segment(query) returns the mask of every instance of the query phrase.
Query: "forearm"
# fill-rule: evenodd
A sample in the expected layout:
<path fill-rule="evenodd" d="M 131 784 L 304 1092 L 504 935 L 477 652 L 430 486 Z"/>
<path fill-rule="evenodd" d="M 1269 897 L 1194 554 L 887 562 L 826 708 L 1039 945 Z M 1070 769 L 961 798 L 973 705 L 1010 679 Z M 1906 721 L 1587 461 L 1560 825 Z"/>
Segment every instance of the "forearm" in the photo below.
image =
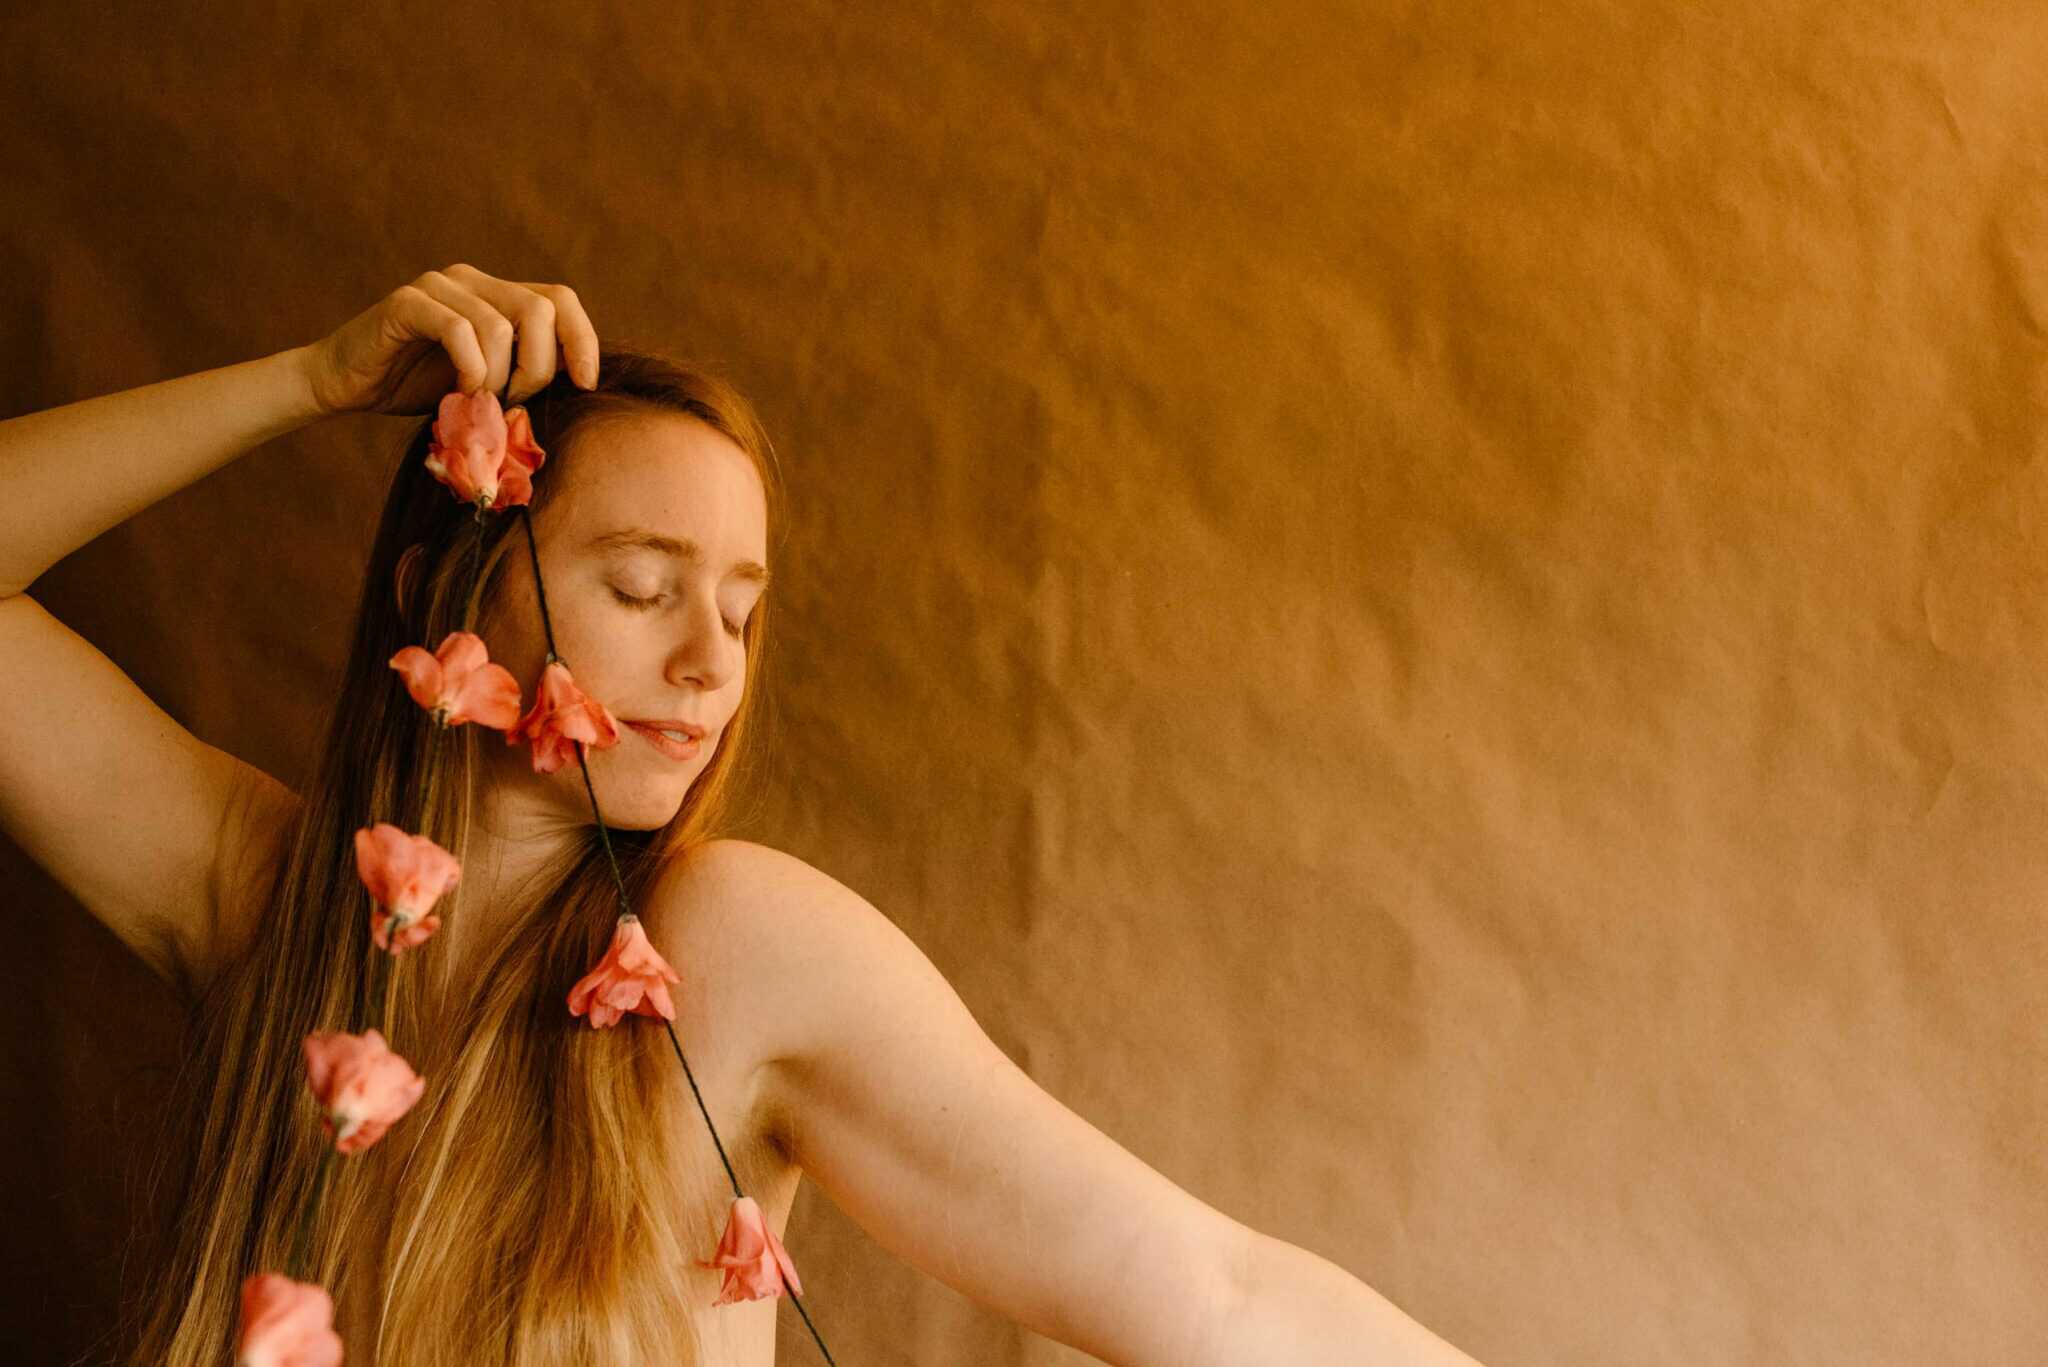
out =
<path fill-rule="evenodd" d="M 1429 1367 L 1479 1367 L 1478 1362 L 1429 1331 L 1380 1294 L 1333 1263 L 1305 1249 L 1265 1235 L 1255 1234 L 1233 1313 L 1218 1316 L 1216 1333 L 1203 1360 L 1205 1367 Z"/>
<path fill-rule="evenodd" d="M 0 421 L 0 598 L 22 591 L 55 562 L 111 527 L 263 443 L 321 417 L 303 366 L 303 347 Z"/>

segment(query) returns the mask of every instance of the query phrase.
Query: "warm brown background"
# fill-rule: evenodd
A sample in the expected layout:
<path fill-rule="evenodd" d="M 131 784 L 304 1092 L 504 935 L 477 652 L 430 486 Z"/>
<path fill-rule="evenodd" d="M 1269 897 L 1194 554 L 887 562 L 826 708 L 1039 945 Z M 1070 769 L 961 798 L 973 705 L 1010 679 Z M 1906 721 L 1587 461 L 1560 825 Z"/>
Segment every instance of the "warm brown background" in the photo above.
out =
<path fill-rule="evenodd" d="M 781 776 L 751 831 L 863 891 L 923 945 L 995 1039 L 1054 1094 L 1203 1200 L 1349 1268 L 1492 1367 L 2048 1361 L 2048 1015 L 2043 406 L 2048 335 L 2047 24 L 2031 4 L 1546 2 L 1485 5 L 969 8 L 826 5 L 296 6 L 291 17 L 15 7 L 0 47 L 7 414 L 250 358 L 314 338 L 420 270 L 455 263 L 576 285 L 602 330 L 721 360 L 757 399 L 784 451 L 796 499 L 775 675 Z M 399 422 L 333 422 L 259 451 L 90 545 L 34 590 L 199 734 L 295 781 L 310 755 Z M 114 1174 L 171 1052 L 166 997 L 108 935 L 6 846 L 6 1165 L 0 1358 L 47 1363 L 84 1348 L 102 1320 L 127 1206 Z M 808 1186 L 788 1238 L 826 1338 L 847 1365 L 1079 1363 L 885 1254 Z M 817 1360 L 786 1305 L 781 1362 Z"/>

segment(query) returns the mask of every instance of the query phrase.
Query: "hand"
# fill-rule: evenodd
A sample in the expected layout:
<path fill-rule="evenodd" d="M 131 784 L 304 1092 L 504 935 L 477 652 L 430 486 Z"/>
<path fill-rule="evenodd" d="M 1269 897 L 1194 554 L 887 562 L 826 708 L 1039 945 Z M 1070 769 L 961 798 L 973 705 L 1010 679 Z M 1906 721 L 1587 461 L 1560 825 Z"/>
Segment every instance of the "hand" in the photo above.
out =
<path fill-rule="evenodd" d="M 300 352 L 312 395 L 323 415 L 366 411 L 398 416 L 432 413 L 450 390 L 500 392 L 508 408 L 552 382 L 560 358 L 577 384 L 589 389 L 597 382 L 599 339 L 575 292 L 566 285 L 503 281 L 461 263 L 440 271 L 429 270 Z"/>

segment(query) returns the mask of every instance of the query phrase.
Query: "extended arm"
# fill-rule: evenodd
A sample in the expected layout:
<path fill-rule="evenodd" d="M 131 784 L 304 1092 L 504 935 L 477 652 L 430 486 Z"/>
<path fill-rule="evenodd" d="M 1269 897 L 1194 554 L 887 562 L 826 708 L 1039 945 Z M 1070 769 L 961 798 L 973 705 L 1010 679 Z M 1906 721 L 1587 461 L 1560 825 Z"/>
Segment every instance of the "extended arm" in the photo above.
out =
<path fill-rule="evenodd" d="M 1221 1319 L 1209 1361 L 1222 1365 L 1287 1364 L 1291 1367 L 1354 1367 L 1358 1364 L 1391 1367 L 1479 1367 L 1477 1361 L 1441 1339 L 1356 1277 L 1308 1250 L 1262 1235 L 1254 1235 L 1240 1283 L 1235 1313 Z"/>
<path fill-rule="evenodd" d="M 698 904 L 733 909 L 717 931 L 773 999 L 752 1008 L 771 1042 L 764 1083 L 787 1127 L 789 1148 L 803 1170 L 883 1247 L 963 1294 L 1030 1328 L 1120 1367 L 1472 1367 L 1472 1363 L 1350 1275 L 1308 1252 L 1251 1230 L 1177 1187 L 1040 1088 L 992 1043 L 923 952 L 864 898 L 802 861 L 763 846 L 728 839 L 700 849 L 686 878 Z"/>

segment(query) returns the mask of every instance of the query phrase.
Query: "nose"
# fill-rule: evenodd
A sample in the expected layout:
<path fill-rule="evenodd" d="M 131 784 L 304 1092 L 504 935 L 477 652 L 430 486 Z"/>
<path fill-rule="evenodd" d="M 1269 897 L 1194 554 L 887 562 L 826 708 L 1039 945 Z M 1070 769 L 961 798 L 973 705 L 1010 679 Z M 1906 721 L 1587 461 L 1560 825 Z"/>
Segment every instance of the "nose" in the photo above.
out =
<path fill-rule="evenodd" d="M 726 634 L 722 615 L 714 597 L 707 593 L 692 593 L 680 614 L 680 633 L 666 660 L 665 675 L 670 683 L 691 682 L 704 691 L 715 691 L 724 686 L 736 665 L 736 643 Z"/>

